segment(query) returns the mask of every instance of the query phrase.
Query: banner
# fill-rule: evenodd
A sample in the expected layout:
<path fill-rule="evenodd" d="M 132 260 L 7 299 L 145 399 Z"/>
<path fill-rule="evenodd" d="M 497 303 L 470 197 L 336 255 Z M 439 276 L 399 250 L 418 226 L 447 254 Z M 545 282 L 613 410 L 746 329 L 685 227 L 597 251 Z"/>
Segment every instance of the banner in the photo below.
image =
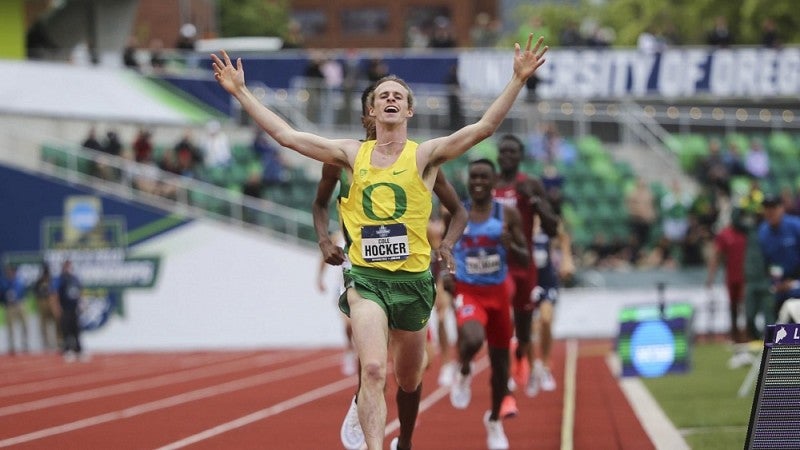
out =
<path fill-rule="evenodd" d="M 793 47 L 780 49 L 751 48 L 720 49 L 696 47 L 684 47 L 667 50 L 661 53 L 650 53 L 636 50 L 552 49 L 546 55 L 547 61 L 537 72 L 539 80 L 536 92 L 537 99 L 604 100 L 627 98 L 660 98 L 675 99 L 705 96 L 724 98 L 752 98 L 757 99 L 800 96 L 800 48 Z M 475 95 L 497 96 L 502 90 L 512 75 L 511 53 L 488 50 L 462 52 L 459 57 L 459 79 L 464 92 Z"/>

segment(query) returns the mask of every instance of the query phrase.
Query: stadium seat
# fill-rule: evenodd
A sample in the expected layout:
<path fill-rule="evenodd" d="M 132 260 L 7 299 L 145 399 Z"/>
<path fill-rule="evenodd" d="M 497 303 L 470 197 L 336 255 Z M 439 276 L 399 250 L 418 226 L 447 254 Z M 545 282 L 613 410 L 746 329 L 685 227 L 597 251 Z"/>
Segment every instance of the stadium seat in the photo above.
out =
<path fill-rule="evenodd" d="M 800 157 L 800 152 L 797 145 L 794 141 L 789 133 L 785 132 L 772 132 L 769 136 L 766 142 L 767 149 L 774 156 L 780 155 L 788 159 L 795 159 Z"/>

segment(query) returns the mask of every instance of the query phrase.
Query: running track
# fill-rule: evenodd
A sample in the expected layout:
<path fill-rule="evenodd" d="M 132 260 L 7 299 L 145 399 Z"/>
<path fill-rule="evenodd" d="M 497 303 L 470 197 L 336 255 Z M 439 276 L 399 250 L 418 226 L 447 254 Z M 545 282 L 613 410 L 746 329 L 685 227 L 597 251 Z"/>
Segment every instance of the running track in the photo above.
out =
<path fill-rule="evenodd" d="M 339 351 L 335 349 L 266 350 L 165 353 L 134 353 L 94 354 L 89 362 L 64 363 L 59 356 L 51 354 L 0 356 L 0 448 L 29 449 L 115 449 L 272 449 L 313 450 L 341 448 L 338 431 L 354 390 L 355 378 L 341 376 Z M 608 341 L 556 341 L 554 349 L 554 375 L 558 382 L 557 390 L 530 398 L 517 394 L 520 415 L 503 423 L 513 449 L 655 449 L 606 364 L 606 357 L 613 349 Z M 454 410 L 449 403 L 447 390 L 437 387 L 438 361 L 426 372 L 419 420 L 415 438 L 415 450 L 485 449 L 485 433 L 481 420 L 489 404 L 488 370 L 485 355 L 478 359 L 471 406 L 465 410 Z M 391 380 L 387 386 L 389 414 L 385 447 L 398 431 L 394 401 L 395 386 Z"/>

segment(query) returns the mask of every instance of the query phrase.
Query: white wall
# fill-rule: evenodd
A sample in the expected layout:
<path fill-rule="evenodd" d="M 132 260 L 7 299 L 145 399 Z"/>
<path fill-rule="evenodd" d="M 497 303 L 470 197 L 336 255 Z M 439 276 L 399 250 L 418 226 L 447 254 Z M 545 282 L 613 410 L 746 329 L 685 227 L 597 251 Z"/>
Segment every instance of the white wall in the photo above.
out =
<path fill-rule="evenodd" d="M 332 292 L 321 294 L 316 287 L 316 275 L 319 262 L 318 252 L 252 233 L 202 221 L 195 222 L 134 248 L 133 255 L 161 255 L 162 261 L 158 284 L 153 290 L 129 290 L 124 294 L 125 317 L 114 316 L 102 330 L 85 333 L 86 347 L 91 350 L 133 350 L 258 347 L 271 346 L 339 346 L 344 344 L 343 326 Z M 335 288 L 341 272 L 331 267 L 327 272 L 328 287 Z"/>

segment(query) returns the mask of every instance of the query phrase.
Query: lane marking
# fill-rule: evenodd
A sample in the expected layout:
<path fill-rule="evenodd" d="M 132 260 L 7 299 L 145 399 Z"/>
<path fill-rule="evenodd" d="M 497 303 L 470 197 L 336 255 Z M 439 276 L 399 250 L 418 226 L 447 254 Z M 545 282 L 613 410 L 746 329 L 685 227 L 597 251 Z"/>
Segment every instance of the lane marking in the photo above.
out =
<path fill-rule="evenodd" d="M 12 437 L 0 441 L 0 448 L 10 446 L 93 426 L 104 423 L 136 416 L 199 400 L 253 387 L 264 384 L 306 374 L 322 368 L 337 366 L 341 363 L 341 355 L 334 354 L 301 364 L 239 379 L 213 386 L 195 390 L 111 412 L 102 414 Z"/>
<path fill-rule="evenodd" d="M 690 450 L 690 446 L 686 442 L 681 433 L 674 425 L 638 377 L 620 377 L 619 385 L 636 416 L 648 436 L 658 449 Z M 609 354 L 605 361 L 612 373 L 618 376 L 621 372 L 621 362 L 616 354 Z"/>
<path fill-rule="evenodd" d="M 308 392 L 304 394 L 222 424 L 158 448 L 157 450 L 172 450 L 182 448 L 187 446 L 250 424 L 270 417 L 339 392 L 345 389 L 354 387 L 356 384 L 354 377 L 349 377 L 321 387 Z"/>
<path fill-rule="evenodd" d="M 166 445 L 155 450 L 175 450 L 224 433 L 306 404 L 355 386 L 357 381 L 350 377 L 314 390 L 294 398 L 203 431 Z M 420 402 L 419 413 L 421 414 L 449 394 L 450 387 L 439 387 Z M 477 375 L 489 366 L 488 358 L 484 356 L 475 363 L 474 372 Z M 385 437 L 399 429 L 399 420 L 395 419 L 386 426 Z"/>
<path fill-rule="evenodd" d="M 563 411 L 561 433 L 561 450 L 572 450 L 574 445 L 573 437 L 574 433 L 574 426 L 576 395 L 576 381 L 577 365 L 578 343 L 573 337 L 566 342 L 566 351 L 564 381 Z"/>
<path fill-rule="evenodd" d="M 284 355 L 263 355 L 256 357 L 254 361 L 238 360 L 208 367 L 202 367 L 159 375 L 148 378 L 115 384 L 103 387 L 68 393 L 22 403 L 0 407 L 0 417 L 32 411 L 116 395 L 133 392 L 214 376 L 226 374 L 238 370 L 247 370 L 269 365 L 278 362 L 283 362 L 308 356 L 304 354 L 288 353 Z"/>
<path fill-rule="evenodd" d="M 140 375 L 151 375 L 165 369 L 165 358 L 169 355 L 163 355 L 156 358 L 150 357 L 123 361 L 105 357 L 100 367 L 88 367 L 93 371 L 62 375 L 52 364 L 40 370 L 55 371 L 61 376 L 0 387 L 0 397 L 14 396 L 77 386 L 113 380 L 119 378 L 129 378 Z M 216 364 L 224 364 L 259 356 L 255 354 L 229 355 L 223 357 L 214 357 L 195 355 L 187 357 L 179 357 L 178 361 L 169 360 L 170 364 L 177 363 L 174 370 L 183 370 Z M 62 361 L 58 358 L 57 365 L 62 366 Z M 92 369 L 102 369 L 97 371 Z"/>

